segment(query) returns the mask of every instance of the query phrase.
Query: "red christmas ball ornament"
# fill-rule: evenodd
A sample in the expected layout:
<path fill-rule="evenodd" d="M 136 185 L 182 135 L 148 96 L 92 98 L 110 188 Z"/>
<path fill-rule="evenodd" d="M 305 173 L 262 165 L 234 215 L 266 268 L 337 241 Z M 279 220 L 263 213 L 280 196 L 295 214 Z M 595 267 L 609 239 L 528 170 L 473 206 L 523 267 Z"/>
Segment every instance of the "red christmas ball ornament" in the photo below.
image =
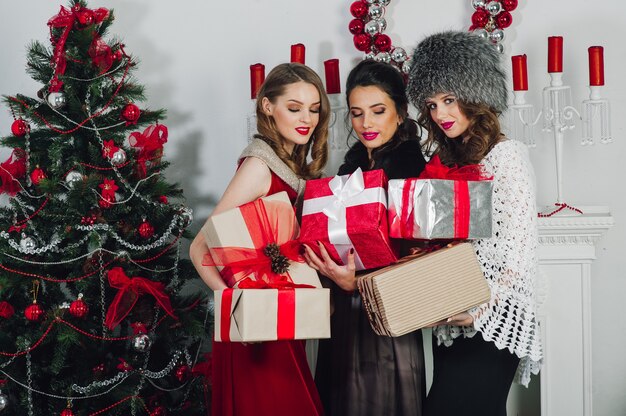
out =
<path fill-rule="evenodd" d="M 353 39 L 355 47 L 360 51 L 365 52 L 369 50 L 371 45 L 371 37 L 365 33 L 361 34 L 355 35 Z"/>
<path fill-rule="evenodd" d="M 37 303 L 33 303 L 25 309 L 24 314 L 26 318 L 30 321 L 36 322 L 41 320 L 44 316 L 45 312 L 42 307 L 38 304 Z"/>
<path fill-rule="evenodd" d="M 166 416 L 167 414 L 166 408 L 162 406 L 158 406 L 151 411 L 150 416 Z"/>
<path fill-rule="evenodd" d="M 6 319 L 11 318 L 14 314 L 14 309 L 12 305 L 6 301 L 2 301 L 1 303 L 0 301 L 0 317 Z"/>
<path fill-rule="evenodd" d="M 60 416 L 73 416 L 75 415 L 73 411 L 69 408 L 65 408 L 61 413 Z"/>
<path fill-rule="evenodd" d="M 483 9 L 478 9 L 472 14 L 471 18 L 472 24 L 478 27 L 485 27 L 489 20 L 489 14 Z"/>
<path fill-rule="evenodd" d="M 127 122 L 127 125 L 132 124 L 136 124 L 140 116 L 141 112 L 139 108 L 133 103 L 128 103 L 123 109 L 121 114 L 121 118 Z"/>
<path fill-rule="evenodd" d="M 357 35 L 363 33 L 365 24 L 363 20 L 361 19 L 356 18 L 352 20 L 351 20 L 349 24 L 349 30 L 353 35 Z"/>
<path fill-rule="evenodd" d="M 11 131 L 14 136 L 21 137 L 25 135 L 30 129 L 28 123 L 24 120 L 20 118 L 21 119 L 17 119 L 12 123 L 11 127 Z"/>
<path fill-rule="evenodd" d="M 186 365 L 182 365 L 177 368 L 175 372 L 175 376 L 178 381 L 182 383 L 186 382 L 189 378 L 191 371 L 190 367 Z"/>
<path fill-rule="evenodd" d="M 87 304 L 82 299 L 82 294 L 79 294 L 78 298 L 70 304 L 69 312 L 73 316 L 80 319 L 85 317 L 89 313 L 89 308 Z"/>
<path fill-rule="evenodd" d="M 501 0 L 501 3 L 504 10 L 510 12 L 516 9 L 518 5 L 518 0 Z"/>
<path fill-rule="evenodd" d="M 159 196 L 158 201 L 163 204 L 168 204 L 168 200 L 167 196 L 163 195 L 161 196 Z"/>
<path fill-rule="evenodd" d="M 141 237 L 146 239 L 151 238 L 154 234 L 154 227 L 148 222 L 144 220 L 144 221 L 138 228 L 138 232 Z"/>
<path fill-rule="evenodd" d="M 79 11 L 76 14 L 79 27 L 85 27 L 94 24 L 95 20 L 95 16 L 93 11 L 85 8 L 84 8 Z"/>
<path fill-rule="evenodd" d="M 358 0 L 358 1 L 353 2 L 350 7 L 350 11 L 352 15 L 356 18 L 361 18 L 365 17 L 368 13 L 368 8 L 367 4 L 362 1 Z"/>
<path fill-rule="evenodd" d="M 40 168 L 37 165 L 37 168 L 32 171 L 30 176 L 31 180 L 34 185 L 39 185 L 39 184 L 41 180 L 46 178 L 45 172 Z"/>
<path fill-rule="evenodd" d="M 499 28 L 503 29 L 509 27 L 512 23 L 512 15 L 507 11 L 503 11 L 497 15 L 496 20 L 496 24 Z"/>
<path fill-rule="evenodd" d="M 382 52 L 388 52 L 391 48 L 392 43 L 391 39 L 388 35 L 384 34 L 377 34 L 374 40 L 374 44 L 377 49 Z"/>

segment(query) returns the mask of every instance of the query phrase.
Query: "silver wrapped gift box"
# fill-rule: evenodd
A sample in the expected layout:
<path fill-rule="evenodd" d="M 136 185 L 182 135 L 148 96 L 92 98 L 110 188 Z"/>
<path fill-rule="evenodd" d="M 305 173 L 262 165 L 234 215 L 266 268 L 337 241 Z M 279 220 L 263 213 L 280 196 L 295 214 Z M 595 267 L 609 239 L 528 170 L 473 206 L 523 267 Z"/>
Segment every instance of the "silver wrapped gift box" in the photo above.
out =
<path fill-rule="evenodd" d="M 390 231 L 390 237 L 408 239 L 473 239 L 488 238 L 492 236 L 492 194 L 493 186 L 491 180 L 458 180 L 409 178 L 390 180 L 388 184 L 388 215 Z"/>

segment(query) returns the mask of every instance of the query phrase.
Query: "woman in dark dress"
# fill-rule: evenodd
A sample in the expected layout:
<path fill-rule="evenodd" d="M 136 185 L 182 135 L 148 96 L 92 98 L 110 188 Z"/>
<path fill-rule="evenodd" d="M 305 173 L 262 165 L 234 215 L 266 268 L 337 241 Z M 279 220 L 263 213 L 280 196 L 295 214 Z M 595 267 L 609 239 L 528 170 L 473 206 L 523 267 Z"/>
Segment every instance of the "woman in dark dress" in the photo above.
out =
<path fill-rule="evenodd" d="M 348 256 L 348 264 L 342 267 L 329 258 L 321 245 L 322 258 L 318 257 L 309 247 L 305 247 L 305 257 L 310 265 L 332 281 L 334 310 L 331 320 L 331 339 L 320 341 L 316 375 L 316 383 L 326 411 L 328 415 L 354 416 L 381 415 L 420 415 L 425 394 L 425 380 L 422 335 L 421 331 L 394 338 L 375 335 L 369 323 L 357 288 L 353 254 Z M 348 75 L 346 94 L 352 128 L 358 139 L 348 152 L 338 174 L 349 174 L 360 168 L 364 171 L 382 168 L 390 179 L 417 177 L 424 167 L 425 161 L 420 148 L 417 123 L 408 117 L 408 103 L 403 79 L 399 72 L 389 64 L 372 61 L 362 61 Z"/>

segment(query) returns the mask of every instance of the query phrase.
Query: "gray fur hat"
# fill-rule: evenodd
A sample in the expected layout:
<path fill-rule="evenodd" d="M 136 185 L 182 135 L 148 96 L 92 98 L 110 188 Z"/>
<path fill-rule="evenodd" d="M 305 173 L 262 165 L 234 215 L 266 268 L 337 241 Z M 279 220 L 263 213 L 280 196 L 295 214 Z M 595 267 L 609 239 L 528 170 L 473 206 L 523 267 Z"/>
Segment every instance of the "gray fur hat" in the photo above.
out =
<path fill-rule="evenodd" d="M 507 108 L 508 91 L 506 85 L 506 75 L 501 67 L 500 54 L 490 42 L 470 32 L 448 31 L 428 36 L 420 42 L 413 53 L 407 89 L 407 94 L 412 103 L 419 109 L 426 99 L 439 93 L 453 93 L 460 100 L 469 103 L 483 103 L 500 113 L 504 112 Z"/>

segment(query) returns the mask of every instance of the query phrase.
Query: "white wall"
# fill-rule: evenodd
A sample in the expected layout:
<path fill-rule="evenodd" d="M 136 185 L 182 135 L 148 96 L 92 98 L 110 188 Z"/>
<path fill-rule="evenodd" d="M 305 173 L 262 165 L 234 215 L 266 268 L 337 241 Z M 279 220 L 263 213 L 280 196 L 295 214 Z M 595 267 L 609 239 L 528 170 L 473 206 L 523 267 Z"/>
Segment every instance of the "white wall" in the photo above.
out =
<path fill-rule="evenodd" d="M 173 2 L 142 0 L 104 0 L 90 6 L 115 8 L 117 19 L 110 32 L 123 38 L 128 51 L 142 59 L 136 78 L 147 87 L 148 106 L 168 108 L 170 133 L 165 154 L 173 164 L 168 176 L 184 185 L 189 204 L 195 209 L 197 228 L 210 210 L 211 204 L 222 192 L 233 172 L 236 157 L 246 142 L 245 116 L 252 110 L 249 95 L 249 64 L 264 62 L 267 71 L 276 64 L 289 60 L 290 44 L 302 42 L 307 46 L 307 64 L 323 75 L 323 60 L 339 57 L 342 83 L 353 64 L 360 59 L 347 30 L 350 0 L 231 0 L 219 3 L 196 0 L 186 0 L 176 7 Z M 573 99 L 576 104 L 587 97 L 587 47 L 591 45 L 605 46 L 606 86 L 605 96 L 611 100 L 615 143 L 609 146 L 582 147 L 578 145 L 580 128 L 566 136 L 564 176 L 564 197 L 572 205 L 609 205 L 617 224 L 600 243 L 597 260 L 592 267 L 594 415 L 620 415 L 626 413 L 626 361 L 622 352 L 626 343 L 626 330 L 621 306 L 626 289 L 626 277 L 621 259 L 624 243 L 626 208 L 624 186 L 620 181 L 626 180 L 624 158 L 626 149 L 623 116 L 626 112 L 626 84 L 623 73 L 626 62 L 626 3 L 620 0 L 594 2 L 579 0 L 530 1 L 523 1 L 513 14 L 514 24 L 506 30 L 506 62 L 511 54 L 528 53 L 530 101 L 540 106 L 540 90 L 549 83 L 546 72 L 547 36 L 564 35 L 564 81 L 573 87 Z M 58 10 L 59 3 L 48 0 L 0 1 L 1 94 L 21 93 L 33 96 L 40 87 L 25 74 L 25 49 L 32 39 L 48 41 L 46 21 Z M 466 29 L 472 10 L 468 0 L 393 0 L 387 10 L 388 32 L 396 45 L 411 49 L 423 35 L 442 29 Z M 553 140 L 537 131 L 538 147 L 531 152 L 539 183 L 539 203 L 546 206 L 556 200 Z M 12 120 L 8 109 L 0 112 L 0 135 L 8 134 Z"/>

